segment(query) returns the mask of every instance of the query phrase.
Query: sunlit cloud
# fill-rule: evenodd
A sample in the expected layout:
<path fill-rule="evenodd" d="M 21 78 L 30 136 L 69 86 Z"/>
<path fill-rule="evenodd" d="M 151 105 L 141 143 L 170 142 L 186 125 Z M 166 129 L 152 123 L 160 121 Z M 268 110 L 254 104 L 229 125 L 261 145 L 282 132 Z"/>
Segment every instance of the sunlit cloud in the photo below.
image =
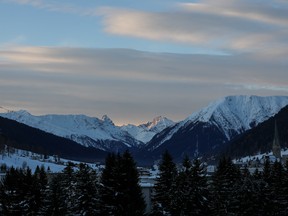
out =
<path fill-rule="evenodd" d="M 287 2 L 269 1 L 264 0 L 264 1 L 247 0 L 243 0 L 239 1 L 240 0 L 222 1 L 218 0 L 214 1 L 208 0 L 203 0 L 198 3 L 184 3 L 178 4 L 182 9 L 193 12 L 197 12 L 207 14 L 215 14 L 220 16 L 224 16 L 228 18 L 231 17 L 237 17 L 242 19 L 246 19 L 252 21 L 256 21 L 264 23 L 268 23 L 287 27 L 287 22 L 288 16 L 287 12 L 288 6 Z"/>
<path fill-rule="evenodd" d="M 194 3 L 184 1 L 180 3 L 176 1 L 169 3 L 176 6 L 168 11 L 144 11 L 133 9 L 110 7 L 80 7 L 79 5 L 63 3 L 56 1 L 32 0 L 2 0 L 2 1 L 18 4 L 29 5 L 33 7 L 46 10 L 79 15 L 84 16 L 91 16 L 102 17 L 103 30 L 110 34 L 130 37 L 141 38 L 147 40 L 163 41 L 175 43 L 186 44 L 206 49 L 218 50 L 225 53 L 251 53 L 265 56 L 287 59 L 288 51 L 288 2 L 281 0 L 265 0 L 261 1 L 253 0 L 200 0 Z"/>
<path fill-rule="evenodd" d="M 39 64 L 60 63 L 64 63 L 70 60 L 66 59 L 62 59 L 56 56 L 54 58 L 53 55 L 49 55 L 49 50 L 51 49 L 47 49 L 39 47 L 25 47 L 23 46 L 18 48 L 12 47 L 8 50 L 0 51 L 0 55 L 1 55 L 3 59 L 12 63 L 27 64 Z"/>
<path fill-rule="evenodd" d="M 268 53 L 272 56 L 278 54 L 278 48 L 281 48 L 281 53 L 288 54 L 288 46 L 287 42 L 288 34 L 288 3 L 276 1 L 257 1 L 235 0 L 231 1 L 211 0 L 202 0 L 197 3 L 184 3 L 178 4 L 178 8 L 173 11 L 161 12 L 151 12 L 135 10 L 130 10 L 114 8 L 103 8 L 100 10 L 104 18 L 103 22 L 105 29 L 108 33 L 153 40 L 165 41 L 171 41 L 177 43 L 185 43 L 208 48 L 220 49 L 232 52 Z"/>

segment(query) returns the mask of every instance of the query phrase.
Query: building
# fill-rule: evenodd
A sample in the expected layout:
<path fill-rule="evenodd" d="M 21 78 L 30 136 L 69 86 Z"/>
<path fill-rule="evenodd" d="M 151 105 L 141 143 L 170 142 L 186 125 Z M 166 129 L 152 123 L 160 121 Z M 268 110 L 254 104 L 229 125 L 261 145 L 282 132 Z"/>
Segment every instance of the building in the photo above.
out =
<path fill-rule="evenodd" d="M 140 184 L 144 200 L 145 200 L 146 206 L 146 213 L 150 213 L 152 209 L 152 198 L 154 190 L 154 186 L 156 182 L 156 177 L 154 176 L 140 176 Z"/>

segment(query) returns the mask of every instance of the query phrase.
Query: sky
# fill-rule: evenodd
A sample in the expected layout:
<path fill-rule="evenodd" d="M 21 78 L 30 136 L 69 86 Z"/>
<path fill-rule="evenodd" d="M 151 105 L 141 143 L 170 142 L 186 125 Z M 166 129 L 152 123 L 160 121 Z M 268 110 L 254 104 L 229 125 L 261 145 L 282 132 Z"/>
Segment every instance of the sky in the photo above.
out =
<path fill-rule="evenodd" d="M 106 114 L 118 125 L 131 123 L 138 124 L 150 121 L 155 117 L 161 115 L 176 121 L 180 121 L 214 101 L 229 95 L 257 95 L 261 96 L 288 95 L 288 0 L 200 0 L 196 1 L 156 0 L 137 1 L 133 0 L 68 0 L 0 0 L 0 106 L 10 110 L 24 109 L 35 115 L 52 114 L 83 114 L 100 118 Z"/>

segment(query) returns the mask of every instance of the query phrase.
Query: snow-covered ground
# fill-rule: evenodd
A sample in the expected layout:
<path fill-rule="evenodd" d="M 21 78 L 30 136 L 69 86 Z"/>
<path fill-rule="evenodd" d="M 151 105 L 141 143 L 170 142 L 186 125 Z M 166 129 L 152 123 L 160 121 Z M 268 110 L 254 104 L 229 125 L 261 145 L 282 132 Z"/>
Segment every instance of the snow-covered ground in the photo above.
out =
<path fill-rule="evenodd" d="M 242 157 L 243 158 L 235 159 L 234 158 L 233 163 L 238 164 L 244 164 L 253 161 L 261 161 L 262 165 L 267 157 L 268 157 L 270 161 L 270 162 L 274 163 L 277 159 L 273 154 L 271 150 L 271 152 L 260 154 L 260 153 L 255 155 Z M 281 152 L 282 160 L 284 157 L 284 162 L 288 156 L 288 149 L 282 149 Z"/>
<path fill-rule="evenodd" d="M 16 149 L 14 153 L 10 153 L 8 154 L 5 150 L 5 153 L 0 153 L 0 166 L 4 163 L 7 167 L 22 168 L 28 167 L 34 172 L 37 166 L 42 167 L 40 166 L 44 166 L 46 170 L 49 168 L 50 172 L 55 173 L 60 172 L 65 168 L 68 161 L 77 164 L 82 163 L 78 161 L 72 161 L 64 159 L 60 159 L 56 157 L 50 156 L 46 159 L 43 158 L 43 156 L 27 151 L 22 150 L 18 150 Z M 94 168 L 97 166 L 94 164 L 90 164 L 88 165 Z"/>

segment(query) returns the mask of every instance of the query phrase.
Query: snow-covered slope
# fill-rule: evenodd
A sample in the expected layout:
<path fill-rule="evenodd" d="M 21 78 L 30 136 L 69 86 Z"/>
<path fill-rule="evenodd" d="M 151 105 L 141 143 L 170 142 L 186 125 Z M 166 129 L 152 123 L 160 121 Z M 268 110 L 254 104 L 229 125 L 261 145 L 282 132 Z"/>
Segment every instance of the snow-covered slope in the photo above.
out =
<path fill-rule="evenodd" d="M 210 104 L 209 106 L 203 109 L 197 113 L 195 113 L 188 117 L 183 123 L 186 124 L 190 122 L 196 121 L 205 122 L 209 122 L 216 125 L 224 132 L 228 139 L 230 139 L 232 135 L 228 131 L 236 131 L 238 134 L 244 131 L 248 130 L 278 113 L 282 108 L 288 105 L 288 97 L 284 96 L 272 96 L 268 97 L 250 96 L 228 96 Z"/>
<path fill-rule="evenodd" d="M 229 140 L 235 136 L 255 126 L 273 116 L 277 113 L 284 107 L 288 105 L 288 96 L 272 96 L 268 97 L 250 96 L 228 96 L 212 103 L 198 112 L 194 113 L 184 120 L 175 125 L 171 130 L 166 130 L 156 135 L 154 141 L 152 138 L 150 145 L 154 149 L 159 147 L 167 141 L 168 141 L 177 133 L 189 130 L 192 131 L 194 127 L 200 123 L 206 127 L 213 126 L 213 130 L 217 129 L 218 130 L 225 135 L 226 139 Z"/>
<path fill-rule="evenodd" d="M 54 173 L 55 172 L 61 172 L 65 167 L 66 166 L 62 163 L 56 163 L 53 157 L 50 157 L 46 159 L 43 159 L 43 156 L 27 151 L 15 149 L 13 153 L 1 152 L 0 155 L 0 165 L 4 165 L 8 167 L 9 168 L 13 166 L 15 168 L 23 168 L 28 167 L 34 172 L 37 166 L 42 167 L 40 166 L 44 166 L 46 170 L 49 166 L 50 171 Z"/>
<path fill-rule="evenodd" d="M 8 111 L 2 110 L 6 112 L 0 113 L 0 116 L 13 120 L 14 120 L 32 127 L 37 128 L 52 134 L 70 139 L 78 143 L 88 147 L 95 147 L 95 148 L 108 151 L 121 149 L 129 147 L 137 147 L 149 141 L 157 133 L 169 126 L 173 125 L 175 122 L 163 117 L 158 117 L 147 123 L 139 126 L 131 125 L 123 126 L 121 127 L 114 125 L 113 121 L 106 115 L 99 119 L 95 117 L 90 117 L 83 115 L 51 115 L 35 116 L 24 110 L 16 111 Z"/>
<path fill-rule="evenodd" d="M 131 136 L 144 143 L 146 143 L 150 141 L 153 137 L 156 134 L 160 132 L 168 127 L 173 126 L 175 123 L 171 120 L 170 120 L 165 117 L 159 116 L 155 118 L 152 121 L 145 124 L 142 124 L 138 126 L 132 125 L 131 124 L 127 125 L 121 127 L 121 129 L 128 132 Z"/>
<path fill-rule="evenodd" d="M 4 165 L 8 168 L 12 167 L 17 168 L 23 168 L 28 167 L 34 172 L 37 166 L 42 167 L 40 166 L 44 166 L 45 170 L 49 168 L 50 172 L 54 173 L 58 172 L 62 172 L 63 170 L 66 166 L 67 162 L 71 162 L 75 164 L 78 164 L 82 162 L 78 161 L 73 161 L 60 158 L 56 158 L 52 156 L 47 156 L 47 158 L 44 158 L 44 156 L 39 154 L 24 150 L 16 149 L 13 148 L 13 152 L 9 152 L 5 150 L 0 153 L 0 165 Z M 87 163 L 90 167 L 95 168 L 96 168 L 96 164 Z M 11 146 L 10 149 L 11 151 Z"/>
<path fill-rule="evenodd" d="M 229 96 L 212 103 L 208 106 L 198 112 L 194 113 L 184 120 L 176 124 L 167 118 L 159 117 L 148 123 L 137 126 L 133 125 L 120 126 L 115 126 L 111 119 L 107 115 L 100 119 L 83 115 L 51 115 L 35 116 L 25 111 L 10 112 L 4 111 L 0 116 L 8 118 L 45 131 L 60 136 L 71 139 L 85 146 L 89 146 L 108 151 L 112 150 L 117 151 L 122 150 L 128 147 L 134 147 L 145 146 L 146 150 L 153 151 L 163 145 L 165 149 L 168 142 L 172 152 L 176 150 L 182 155 L 181 148 L 190 145 L 187 151 L 192 152 L 196 151 L 196 142 L 200 151 L 206 149 L 213 150 L 237 135 L 255 126 L 273 116 L 281 110 L 284 106 L 288 105 L 288 96 L 261 97 L 255 96 Z"/>
<path fill-rule="evenodd" d="M 137 140 L 130 136 L 130 134 L 116 126 L 108 116 L 104 116 L 100 119 L 94 117 L 90 117 L 83 115 L 50 115 L 36 116 L 32 115 L 26 111 L 20 110 L 22 111 L 16 111 L 1 113 L 0 116 L 17 121 L 38 129 L 63 137 L 71 139 L 85 146 L 95 147 L 102 150 L 110 150 L 112 144 L 110 143 L 113 142 L 122 143 L 128 147 L 136 146 L 142 143 Z"/>
<path fill-rule="evenodd" d="M 152 131 L 156 133 L 158 133 L 165 129 L 166 128 L 174 125 L 176 123 L 171 120 L 166 118 L 166 117 L 159 116 L 155 118 L 152 121 L 145 124 L 140 125 L 140 127 L 142 127 L 146 128 L 150 131 Z"/>

